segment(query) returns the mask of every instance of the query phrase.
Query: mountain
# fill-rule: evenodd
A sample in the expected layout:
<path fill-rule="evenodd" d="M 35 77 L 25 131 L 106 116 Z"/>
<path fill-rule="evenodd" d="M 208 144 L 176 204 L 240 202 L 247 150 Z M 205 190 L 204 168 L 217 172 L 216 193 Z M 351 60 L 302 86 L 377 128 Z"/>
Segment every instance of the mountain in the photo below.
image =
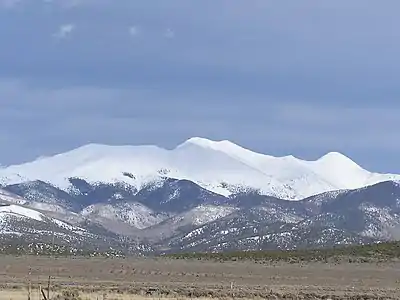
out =
<path fill-rule="evenodd" d="M 354 189 L 389 180 L 400 180 L 400 175 L 372 173 L 363 169 L 350 159 L 341 154 L 332 152 L 314 161 L 306 161 L 291 156 L 275 157 L 254 152 L 227 141 L 213 141 L 202 138 L 192 138 L 170 150 L 154 146 L 111 146 L 90 144 L 68 152 L 49 157 L 44 157 L 28 163 L 0 168 L 0 184 L 7 186 L 28 182 L 40 181 L 48 183 L 68 193 L 72 190 L 90 193 L 92 185 L 103 186 L 108 189 L 112 185 L 116 185 L 119 190 L 122 186 L 131 194 L 163 183 L 166 178 L 190 181 L 213 193 L 226 196 L 255 191 L 261 194 L 273 196 L 281 199 L 298 200 L 321 193 L 341 189 Z M 93 197 L 104 197 L 108 191 L 103 191 Z"/>
<path fill-rule="evenodd" d="M 0 244 L 12 244 L 19 241 L 28 245 L 35 243 L 48 243 L 53 231 L 57 244 L 78 249 L 117 249 L 131 253 L 162 253 L 186 251 L 211 251 L 314 248 L 395 240 L 400 238 L 400 175 L 372 173 L 363 169 L 344 155 L 332 152 L 315 161 L 304 161 L 292 156 L 274 157 L 253 152 L 227 141 L 217 142 L 193 137 L 170 151 L 154 146 L 119 146 L 89 145 L 61 154 L 24 164 L 0 168 Z"/>
<path fill-rule="evenodd" d="M 245 197 L 235 203 L 239 204 L 234 212 L 224 217 L 180 233 L 169 239 L 168 245 L 164 245 L 167 252 L 188 251 L 264 250 L 269 249 L 290 249 L 332 247 L 338 245 L 359 244 L 395 240 L 400 239 L 400 183 L 389 181 L 358 189 L 324 193 L 296 202 L 281 200 L 259 195 L 249 198 L 253 206 L 243 205 Z"/>
<path fill-rule="evenodd" d="M 48 242 L 52 231 L 56 232 L 56 242 L 62 245 L 73 245 L 79 249 L 116 248 L 133 253 L 196 251 L 213 251 L 275 249 L 319 248 L 338 245 L 359 244 L 395 240 L 400 237 L 400 183 L 389 181 L 358 189 L 322 193 L 299 201 L 289 201 L 255 193 L 242 193 L 229 198 L 212 193 L 193 183 L 182 180 L 165 179 L 163 183 L 130 195 L 126 198 L 114 196 L 124 194 L 125 188 L 121 186 L 121 192 L 112 184 L 110 188 L 113 192 L 108 200 L 101 198 L 96 204 L 84 205 L 75 212 L 68 209 L 63 192 L 55 187 L 49 188 L 48 183 L 22 184 L 23 188 L 19 188 L 18 184 L 10 186 L 15 192 L 31 196 L 30 201 L 7 190 L 0 190 L 0 200 L 4 207 L 0 207 L 0 241 L 9 243 L 16 240 L 22 240 L 27 243 L 40 242 Z M 97 194 L 95 186 L 91 186 L 92 193 L 86 193 L 90 200 L 84 199 L 84 193 L 78 195 L 76 191 L 70 191 L 68 206 L 79 207 L 77 202 L 90 203 L 94 201 L 92 194 Z M 60 195 L 60 205 L 64 210 L 56 210 L 51 206 L 36 207 L 41 199 L 48 200 L 56 206 L 57 201 L 45 193 L 52 195 Z M 32 188 L 32 193 L 27 192 L 27 186 Z"/>

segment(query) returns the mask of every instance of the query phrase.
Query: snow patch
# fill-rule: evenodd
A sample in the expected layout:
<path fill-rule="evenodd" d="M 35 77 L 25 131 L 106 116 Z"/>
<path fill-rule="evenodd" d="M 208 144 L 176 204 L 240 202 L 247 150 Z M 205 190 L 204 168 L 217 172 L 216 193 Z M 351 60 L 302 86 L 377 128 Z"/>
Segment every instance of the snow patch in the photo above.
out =
<path fill-rule="evenodd" d="M 82 210 L 81 215 L 85 217 L 91 216 L 92 217 L 96 217 L 96 216 L 115 221 L 120 221 L 135 227 L 135 228 L 142 229 L 152 226 L 159 223 L 164 220 L 166 216 L 154 212 L 150 209 L 142 204 L 135 202 L 130 203 L 124 202 L 126 203 L 106 204 L 99 204 L 91 205 Z"/>
<path fill-rule="evenodd" d="M 76 234 L 83 235 L 88 232 L 84 229 L 76 226 L 73 226 L 62 221 L 56 219 L 52 219 L 53 222 L 59 227 L 67 230 Z"/>
<path fill-rule="evenodd" d="M 63 213 L 67 213 L 67 210 L 66 210 L 60 206 L 55 204 L 44 203 L 40 202 L 33 202 L 35 201 L 26 203 L 26 206 L 30 206 L 29 207 L 34 209 L 52 212 Z"/>
<path fill-rule="evenodd" d="M 198 226 L 203 225 L 224 217 L 232 213 L 237 210 L 237 208 L 229 206 L 204 205 L 202 205 L 197 207 L 186 213 L 186 217 L 191 218 L 192 224 Z"/>
<path fill-rule="evenodd" d="M 21 205 L 26 203 L 27 202 L 26 199 L 11 193 L 5 190 L 1 189 L 0 190 L 0 201 L 4 201 L 16 204 L 20 204 Z"/>
<path fill-rule="evenodd" d="M 43 214 L 34 210 L 20 206 L 16 205 L 10 205 L 6 206 L 0 206 L 0 217 L 11 214 L 12 215 L 14 215 L 18 217 L 28 218 L 33 219 L 38 221 L 42 221 L 44 216 Z"/>

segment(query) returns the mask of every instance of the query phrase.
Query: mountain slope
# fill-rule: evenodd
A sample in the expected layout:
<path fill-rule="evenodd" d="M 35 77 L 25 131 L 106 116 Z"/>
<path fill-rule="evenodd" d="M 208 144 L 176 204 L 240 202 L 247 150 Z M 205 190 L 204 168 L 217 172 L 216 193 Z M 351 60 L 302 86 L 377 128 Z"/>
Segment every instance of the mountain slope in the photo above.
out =
<path fill-rule="evenodd" d="M 78 208 L 72 196 L 65 192 L 49 184 L 39 180 L 35 181 L 27 182 L 6 186 L 4 190 L 18 195 L 24 198 L 26 202 L 20 203 L 34 208 L 53 211 L 62 211 L 69 210 L 74 211 Z"/>
<path fill-rule="evenodd" d="M 110 247 L 132 251 L 145 245 L 148 252 L 151 246 L 156 252 L 245 250 L 272 249 L 322 248 L 336 245 L 359 244 L 395 240 L 400 238 L 400 186 L 397 182 L 389 181 L 353 190 L 342 190 L 327 192 L 298 201 L 289 201 L 254 193 L 244 193 L 228 198 L 212 193 L 190 181 L 164 178 L 156 185 L 150 185 L 135 194 L 124 193 L 126 187 L 115 185 L 89 185 L 91 192 L 86 194 L 89 200 L 84 199 L 85 192 L 70 191 L 71 204 L 76 206 L 76 200 L 91 204 L 96 198 L 92 195 L 97 195 L 96 186 L 101 191 L 107 191 L 96 203 L 85 206 L 77 212 L 70 211 L 67 207 L 59 211 L 48 207 L 33 209 L 43 195 L 46 201 L 46 193 L 30 193 L 25 189 L 19 189 L 17 185 L 13 185 L 14 191 L 39 197 L 28 200 L 4 190 L 0 190 L 0 203 L 7 206 L 0 207 L 0 241 L 21 240 L 28 242 L 49 242 L 52 230 L 55 230 L 57 242 L 66 245 L 72 244 L 78 247 Z M 50 195 L 64 195 L 54 187 L 41 183 L 27 185 L 35 190 L 50 192 Z M 60 207 L 65 204 L 64 196 L 60 201 Z M 50 198 L 52 204 L 57 205 L 57 200 Z"/>
<path fill-rule="evenodd" d="M 81 215 L 88 219 L 95 220 L 99 218 L 105 219 L 118 222 L 124 223 L 137 229 L 143 229 L 152 226 L 161 222 L 166 219 L 168 215 L 154 212 L 152 210 L 140 203 L 134 202 L 120 202 L 112 204 L 106 204 L 102 203 L 90 205 L 82 210 Z"/>
<path fill-rule="evenodd" d="M 27 236 L 31 236 L 32 238 L 41 240 L 51 238 L 53 231 L 57 238 L 64 239 L 64 238 L 69 239 L 73 235 L 76 237 L 89 237 L 90 235 L 85 229 L 71 225 L 59 220 L 49 217 L 38 211 L 18 205 L 12 204 L 3 204 L 0 208 L 0 236 L 13 235 L 26 238 Z"/>
<path fill-rule="evenodd" d="M 284 199 L 297 200 L 320 193 L 340 189 L 354 189 L 388 180 L 400 179 L 400 175 L 371 173 L 363 169 L 344 155 L 337 153 L 330 153 L 315 161 L 304 161 L 292 156 L 276 157 L 256 153 L 227 141 L 216 142 L 200 138 L 192 138 L 173 149 L 168 150 L 154 146 L 110 146 L 90 144 L 71 151 L 50 157 L 42 158 L 29 163 L 0 168 L 0 184 L 8 185 L 40 180 L 58 187 L 67 192 L 76 188 L 77 180 L 83 180 L 91 185 L 98 184 L 116 184 L 125 186 L 129 191 L 140 191 L 151 186 L 161 184 L 167 178 L 191 181 L 212 192 L 227 196 L 234 194 L 252 191 Z"/>
<path fill-rule="evenodd" d="M 115 249 L 127 253 L 139 253 L 149 251 L 149 246 L 139 243 L 135 240 L 123 237 L 95 224 L 88 220 L 78 225 L 71 224 L 40 211 L 23 206 L 4 202 L 0 206 L 0 249 L 8 248 L 13 245 L 18 248 L 25 247 L 30 247 L 35 244 L 50 245 L 54 243 L 58 247 L 67 247 L 73 251 L 83 252 L 92 251 L 106 251 L 111 249 Z"/>
<path fill-rule="evenodd" d="M 134 196 L 136 200 L 156 211 L 163 212 L 181 213 L 194 208 L 200 205 L 219 205 L 226 204 L 230 200 L 223 196 L 209 191 L 190 181 L 167 178 L 165 178 L 156 185 L 151 184 L 145 187 Z"/>
<path fill-rule="evenodd" d="M 0 203 L 6 202 L 7 203 L 19 204 L 23 204 L 27 202 L 27 200 L 21 196 L 13 193 L 4 189 L 0 189 Z"/>
<path fill-rule="evenodd" d="M 243 195 L 237 199 L 233 199 L 237 209 L 230 214 L 205 224 L 182 231 L 171 237 L 163 251 L 216 251 L 239 250 L 282 249 L 315 248 L 331 247 L 337 245 L 361 244 L 375 242 L 396 240 L 400 238 L 400 185 L 394 181 L 389 181 L 358 189 L 324 193 L 296 202 L 281 200 L 259 195 Z"/>

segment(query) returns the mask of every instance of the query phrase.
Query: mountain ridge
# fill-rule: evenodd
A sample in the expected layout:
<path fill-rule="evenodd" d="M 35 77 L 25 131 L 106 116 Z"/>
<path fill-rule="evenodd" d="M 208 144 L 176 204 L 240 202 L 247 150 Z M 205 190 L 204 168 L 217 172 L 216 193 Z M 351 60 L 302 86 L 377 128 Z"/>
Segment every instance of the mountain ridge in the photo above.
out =
<path fill-rule="evenodd" d="M 32 162 L 0 168 L 0 182 L 3 186 L 35 180 L 41 180 L 66 191 L 71 188 L 71 179 L 76 178 L 83 179 L 90 183 L 116 183 L 125 184 L 139 191 L 151 184 L 161 183 L 167 178 L 191 181 L 212 192 L 225 196 L 230 196 L 246 191 L 256 191 L 261 194 L 273 196 L 288 200 L 298 200 L 324 192 L 342 189 L 354 189 L 388 180 L 400 180 L 400 175 L 373 173 L 362 168 L 348 157 L 338 152 L 330 152 L 313 161 L 302 160 L 293 156 L 276 157 L 254 152 L 226 140 L 216 141 L 197 137 L 189 139 L 170 150 L 153 145 L 133 146 L 110 146 L 98 144 L 89 144 L 67 152 L 48 157 L 43 157 Z"/>

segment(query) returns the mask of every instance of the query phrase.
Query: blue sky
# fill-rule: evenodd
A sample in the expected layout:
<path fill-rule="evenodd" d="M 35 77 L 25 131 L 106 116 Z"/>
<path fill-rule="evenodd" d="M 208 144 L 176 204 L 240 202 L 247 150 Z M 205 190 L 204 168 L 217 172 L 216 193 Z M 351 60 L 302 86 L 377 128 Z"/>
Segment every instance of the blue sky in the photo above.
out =
<path fill-rule="evenodd" d="M 148 1 L 126 0 L 0 0 L 0 136 L 1 150 L 0 163 L 4 165 L 32 160 L 38 156 L 55 154 L 90 142 L 112 144 L 155 144 L 170 148 L 193 136 L 230 140 L 251 149 L 274 155 L 292 154 L 305 159 L 315 159 L 329 151 L 342 152 L 370 170 L 386 172 L 400 172 L 398 129 L 400 125 L 400 59 L 400 20 L 398 16 L 400 1 L 347 1 L 191 0 Z"/>

